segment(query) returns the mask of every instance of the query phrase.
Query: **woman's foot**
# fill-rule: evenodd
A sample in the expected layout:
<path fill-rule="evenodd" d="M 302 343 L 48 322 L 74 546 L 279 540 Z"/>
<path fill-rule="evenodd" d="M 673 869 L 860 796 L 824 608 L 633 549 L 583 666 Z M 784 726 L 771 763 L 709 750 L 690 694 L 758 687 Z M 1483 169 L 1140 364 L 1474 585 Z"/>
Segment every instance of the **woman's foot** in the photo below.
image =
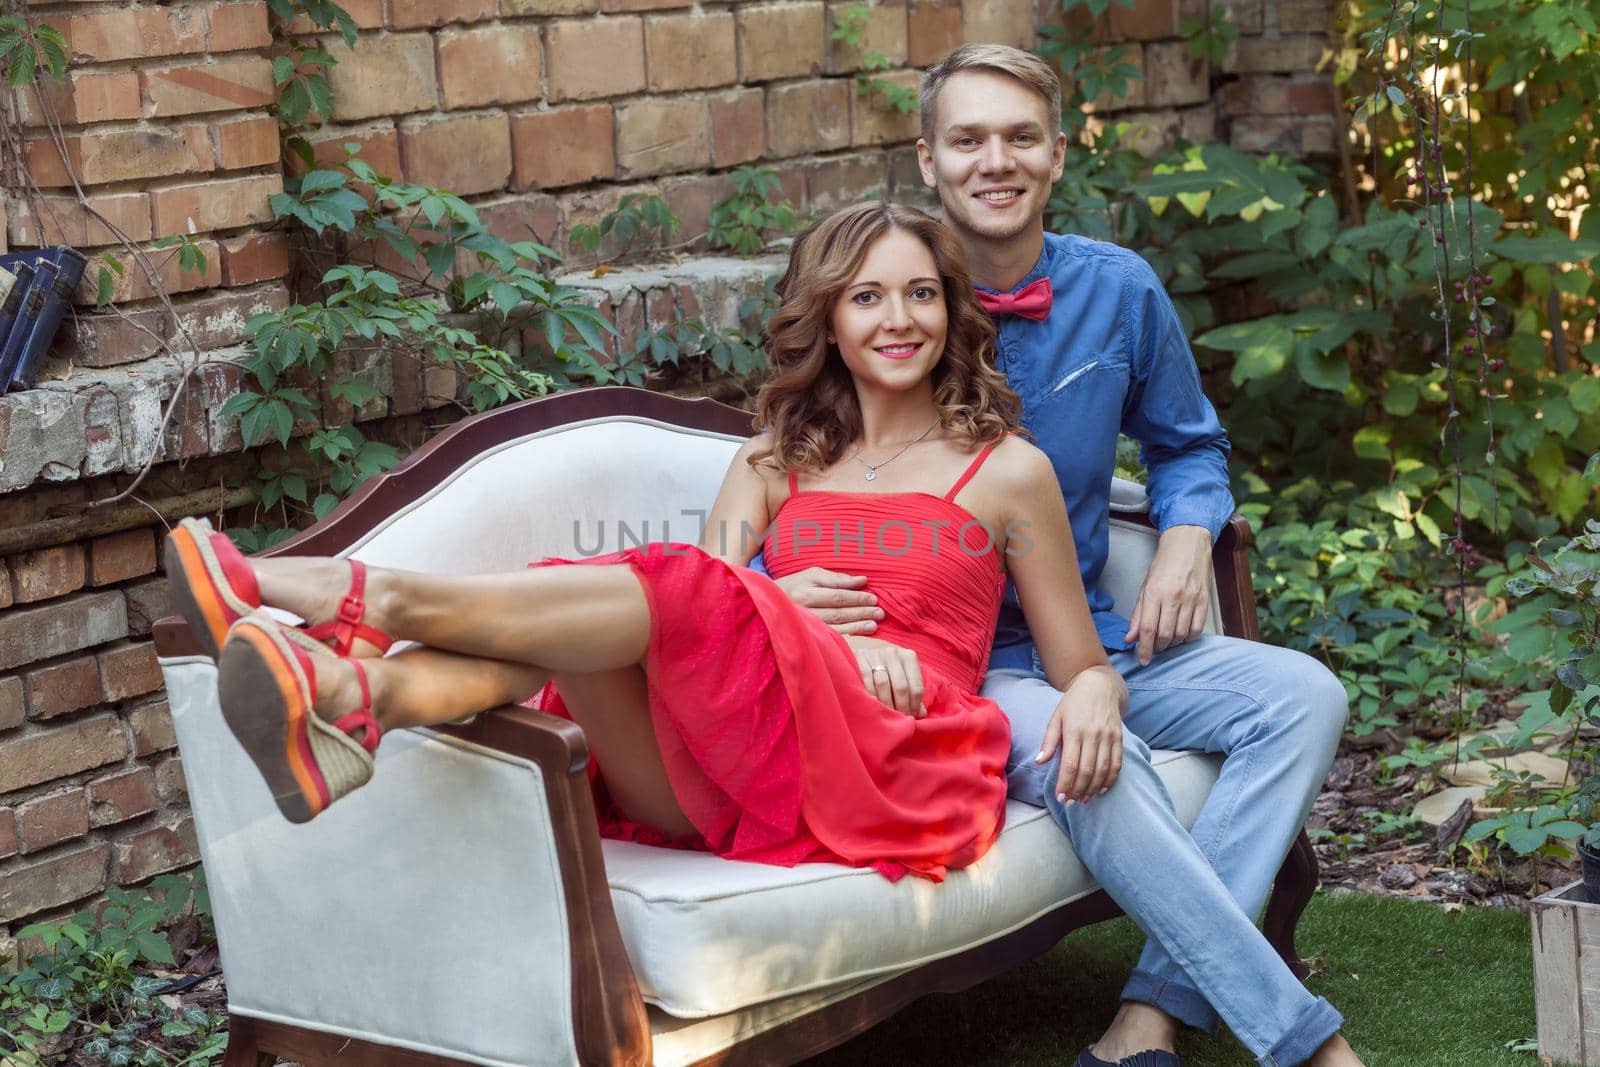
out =
<path fill-rule="evenodd" d="M 383 612 L 373 606 L 372 584 L 371 573 L 361 561 L 327 557 L 283 557 L 254 560 L 254 575 L 259 584 L 263 603 L 292 612 L 306 621 L 306 633 L 327 644 L 339 655 L 375 656 L 387 652 L 393 642 Z"/>
<path fill-rule="evenodd" d="M 380 656 L 394 643 L 385 626 L 372 624 L 381 613 L 370 610 L 368 590 L 369 571 L 359 561 L 313 557 L 293 557 L 248 560 L 227 537 L 214 531 L 207 520 L 186 518 L 169 533 L 165 549 L 165 566 L 175 605 L 212 659 L 216 659 L 229 627 L 240 618 L 265 604 L 291 612 L 306 620 L 309 635 L 327 643 L 340 655 Z"/>
<path fill-rule="evenodd" d="M 218 662 L 218 694 L 226 723 L 262 775 L 282 813 L 292 822 L 307 822 L 334 801 L 362 785 L 371 777 L 375 752 L 381 731 L 372 711 L 366 668 L 356 659 L 336 656 L 311 638 L 258 612 L 238 620 L 229 631 Z"/>

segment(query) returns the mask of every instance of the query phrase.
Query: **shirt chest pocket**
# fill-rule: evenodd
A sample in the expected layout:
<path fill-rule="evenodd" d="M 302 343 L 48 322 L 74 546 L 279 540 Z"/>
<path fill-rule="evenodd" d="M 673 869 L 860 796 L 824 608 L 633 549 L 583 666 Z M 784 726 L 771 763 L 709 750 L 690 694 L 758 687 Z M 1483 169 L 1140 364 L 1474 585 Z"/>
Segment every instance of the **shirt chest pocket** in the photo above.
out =
<path fill-rule="evenodd" d="M 1102 393 L 1110 392 L 1119 394 L 1126 390 L 1126 362 L 1118 354 L 1102 353 L 1064 372 L 1046 385 L 1039 398 L 1046 402 L 1055 401 L 1068 396 L 1092 394 L 1099 398 Z"/>
<path fill-rule="evenodd" d="M 1067 388 L 1084 376 L 1097 368 L 1100 364 L 1100 359 L 1094 359 L 1074 369 L 1047 388 L 1045 395 L 1051 396 Z"/>

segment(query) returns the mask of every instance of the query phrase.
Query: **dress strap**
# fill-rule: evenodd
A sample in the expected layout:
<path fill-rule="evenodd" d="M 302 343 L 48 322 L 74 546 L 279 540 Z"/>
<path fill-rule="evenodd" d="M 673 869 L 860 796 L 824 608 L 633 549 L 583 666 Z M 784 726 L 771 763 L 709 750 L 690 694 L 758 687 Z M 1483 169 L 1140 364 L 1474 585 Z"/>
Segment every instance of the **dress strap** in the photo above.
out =
<path fill-rule="evenodd" d="M 971 479 L 993 451 L 997 444 L 990 444 L 981 451 L 943 498 L 946 502 L 953 502 L 960 491 Z"/>
<path fill-rule="evenodd" d="M 796 471 L 790 470 L 787 475 L 788 490 L 791 497 L 798 493 L 797 476 Z"/>

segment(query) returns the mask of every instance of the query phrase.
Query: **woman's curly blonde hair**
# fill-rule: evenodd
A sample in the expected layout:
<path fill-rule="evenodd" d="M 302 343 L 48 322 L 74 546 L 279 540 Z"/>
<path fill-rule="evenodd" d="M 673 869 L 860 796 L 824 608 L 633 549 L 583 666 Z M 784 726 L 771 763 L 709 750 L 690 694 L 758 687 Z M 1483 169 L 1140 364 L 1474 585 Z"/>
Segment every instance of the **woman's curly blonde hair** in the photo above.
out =
<path fill-rule="evenodd" d="M 769 321 L 768 361 L 774 372 L 758 394 L 756 427 L 770 436 L 770 447 L 748 457 L 752 466 L 764 463 L 789 471 L 817 472 L 838 461 L 863 432 L 863 421 L 851 376 L 835 346 L 827 340 L 830 318 L 837 300 L 857 273 L 871 244 L 893 228 L 914 234 L 931 251 L 944 291 L 949 326 L 942 356 L 932 371 L 934 398 L 945 431 L 971 448 L 994 442 L 1020 427 L 1021 402 L 994 365 L 996 329 L 976 298 L 958 238 L 935 219 L 918 209 L 886 202 L 867 202 L 838 211 L 805 229 L 793 242 L 788 268 L 776 289 L 781 303 Z"/>

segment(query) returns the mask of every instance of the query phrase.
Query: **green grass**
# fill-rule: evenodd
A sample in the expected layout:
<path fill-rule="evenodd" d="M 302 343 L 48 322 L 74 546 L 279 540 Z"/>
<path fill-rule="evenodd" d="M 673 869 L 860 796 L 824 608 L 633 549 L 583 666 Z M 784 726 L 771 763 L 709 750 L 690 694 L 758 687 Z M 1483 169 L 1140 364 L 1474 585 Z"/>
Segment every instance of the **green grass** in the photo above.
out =
<path fill-rule="evenodd" d="M 1299 949 L 1321 969 L 1308 983 L 1312 992 L 1328 998 L 1346 1017 L 1345 1035 L 1370 1067 L 1537 1067 L 1535 1055 L 1508 1051 L 1506 1043 L 1534 1037 L 1529 919 L 1524 913 L 1481 908 L 1451 914 L 1432 904 L 1353 894 L 1317 895 L 1300 926 Z M 1033 1067 L 1066 1067 L 1115 1013 L 1118 991 L 1139 950 L 1140 934 L 1126 919 L 1077 931 L 1046 956 L 956 996 L 928 996 L 861 1037 L 810 1062 L 823 1067 L 912 1063 Z M 1180 1047 L 1186 1067 L 1248 1067 L 1255 1061 L 1225 1029 L 1217 1036 L 1186 1035 Z"/>

